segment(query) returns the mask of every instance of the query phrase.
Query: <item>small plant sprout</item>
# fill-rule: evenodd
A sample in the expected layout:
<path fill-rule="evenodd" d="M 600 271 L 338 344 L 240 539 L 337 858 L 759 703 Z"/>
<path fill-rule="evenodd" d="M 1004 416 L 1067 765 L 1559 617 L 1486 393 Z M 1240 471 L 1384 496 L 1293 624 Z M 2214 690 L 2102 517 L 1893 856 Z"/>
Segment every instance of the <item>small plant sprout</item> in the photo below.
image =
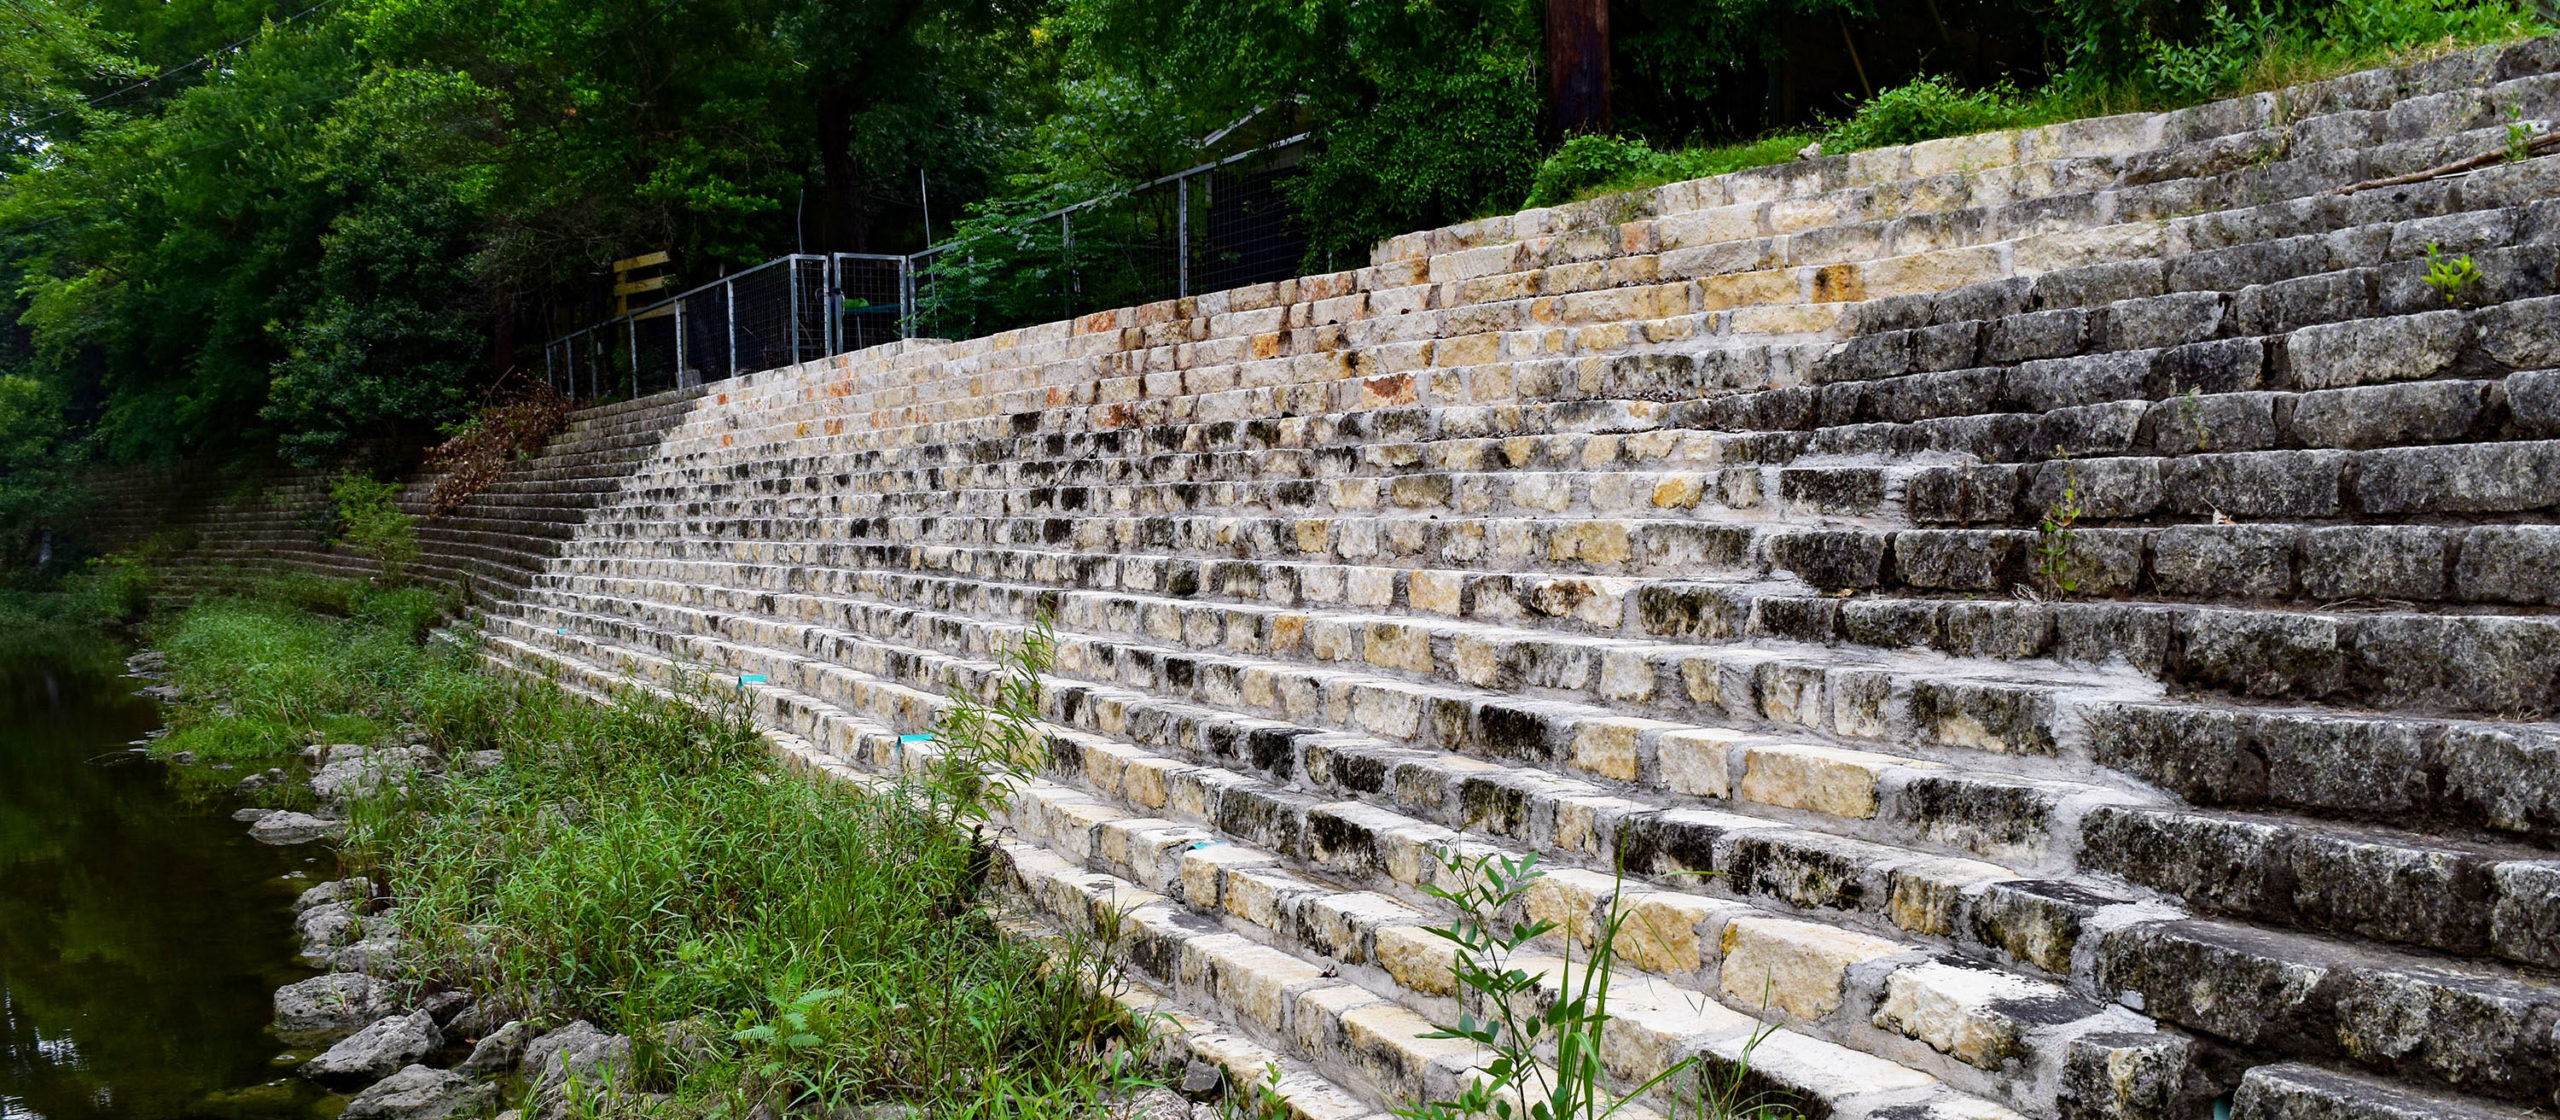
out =
<path fill-rule="evenodd" d="M 2201 386 L 2191 386 L 2181 397 L 2181 414 L 2194 435 L 2197 451 L 2207 451 L 2211 450 L 2211 432 L 2203 414 L 2201 403 Z"/>
<path fill-rule="evenodd" d="M 2481 275 L 2470 254 L 2447 256 L 2436 243 L 2429 243 L 2426 248 L 2427 271 L 2423 281 L 2441 296 L 2450 307 L 2465 307 L 2474 302 L 2481 282 Z"/>
<path fill-rule="evenodd" d="M 1001 652 L 992 701 L 985 701 L 956 679 L 952 684 L 949 704 L 935 725 L 933 736 L 936 752 L 922 774 L 921 795 L 935 816 L 953 827 L 979 828 L 1001 810 L 1011 788 L 1030 777 L 1039 761 L 1045 757 L 1045 744 L 1038 727 L 1041 676 L 1054 664 L 1056 643 L 1051 617 L 1044 610 L 1013 645 Z"/>
<path fill-rule="evenodd" d="M 2540 131 L 2537 123 L 2523 120 L 2521 107 L 2511 103 L 2505 110 L 2507 120 L 2505 132 L 2506 159 L 2511 162 L 2521 162 L 2532 157 L 2534 142 Z"/>
<path fill-rule="evenodd" d="M 2039 525 L 2039 540 L 2035 547 L 2037 573 L 2051 590 L 2066 595 L 2078 592 L 2078 582 L 2072 571 L 2071 561 L 2077 522 L 2086 513 L 2077 466 L 2071 463 L 2066 449 L 2057 446 L 2055 454 L 2064 467 L 2062 490 L 2048 506 Z"/>

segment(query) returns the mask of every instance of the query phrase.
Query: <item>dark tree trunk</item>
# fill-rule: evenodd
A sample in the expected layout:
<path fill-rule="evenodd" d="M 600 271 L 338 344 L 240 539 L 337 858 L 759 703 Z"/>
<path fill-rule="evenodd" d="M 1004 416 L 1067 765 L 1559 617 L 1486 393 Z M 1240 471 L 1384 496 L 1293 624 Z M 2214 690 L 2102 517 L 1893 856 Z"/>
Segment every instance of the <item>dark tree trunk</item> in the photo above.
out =
<path fill-rule="evenodd" d="M 1607 0 L 1546 0 L 1545 19 L 1550 125 L 1558 137 L 1581 132 L 1607 132 L 1613 127 L 1610 100 L 1610 37 Z"/>
<path fill-rule="evenodd" d="M 831 84 L 821 89 L 817 101 L 817 137 L 822 176 L 815 246 L 823 251 L 868 252 L 868 224 L 862 208 L 856 168 L 851 152 L 853 96 L 843 84 Z"/>

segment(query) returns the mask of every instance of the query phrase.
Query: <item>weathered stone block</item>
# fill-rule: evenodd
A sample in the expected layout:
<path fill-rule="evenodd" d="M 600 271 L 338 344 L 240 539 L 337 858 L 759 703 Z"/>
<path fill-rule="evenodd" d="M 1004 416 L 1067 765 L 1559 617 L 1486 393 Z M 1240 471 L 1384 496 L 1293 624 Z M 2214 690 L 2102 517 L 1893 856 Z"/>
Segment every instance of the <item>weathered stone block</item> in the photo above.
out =
<path fill-rule="evenodd" d="M 2450 368 L 2468 339 L 2468 326 L 2463 312 L 2451 310 L 2322 324 L 2297 329 L 2286 341 L 2288 366 L 2294 386 L 2304 389 L 2321 389 L 2432 377 Z"/>
<path fill-rule="evenodd" d="M 2433 381 L 2420 383 L 2325 390 L 2304 394 L 2295 404 L 2289 428 L 2296 442 L 2313 447 L 2358 449 L 2453 441 L 2471 433 L 2486 408 L 2488 383 L 2469 381 Z"/>
<path fill-rule="evenodd" d="M 2295 531 L 2287 527 L 2243 525 L 2180 525 L 2162 531 L 2153 539 L 2153 577 L 2156 587 L 2169 594 L 2205 598 L 2281 598 L 2293 594 L 2295 577 L 2293 560 Z"/>
<path fill-rule="evenodd" d="M 2533 525 L 2475 527 L 2460 533 L 2460 555 L 2453 568 L 2454 595 L 2464 601 L 2517 603 L 2539 605 L 2560 603 L 2560 527 Z"/>
<path fill-rule="evenodd" d="M 2171 462 L 2164 479 L 2168 508 L 2189 515 L 2226 514 L 2236 516 L 2297 518 L 2335 516 L 2342 507 L 2341 478 L 2350 453 L 2335 451 L 2269 451 L 2186 456 Z"/>
<path fill-rule="evenodd" d="M 2560 501 L 2560 440 L 2395 449 L 2359 453 L 2354 484 L 2356 503 L 2368 514 L 2517 512 L 2545 508 Z"/>
<path fill-rule="evenodd" d="M 2301 576 L 2304 593 L 2326 601 L 2365 597 L 2427 601 L 2442 598 L 2446 583 L 2446 558 L 2453 534 L 2433 526 L 2335 526 L 2310 529 L 2303 534 Z"/>

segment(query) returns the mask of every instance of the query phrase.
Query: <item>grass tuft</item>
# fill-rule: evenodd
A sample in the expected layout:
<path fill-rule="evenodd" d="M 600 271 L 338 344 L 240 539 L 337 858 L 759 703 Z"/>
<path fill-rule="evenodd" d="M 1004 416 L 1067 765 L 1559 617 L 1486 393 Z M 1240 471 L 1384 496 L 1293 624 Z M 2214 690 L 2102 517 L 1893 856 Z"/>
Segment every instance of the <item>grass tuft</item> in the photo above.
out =
<path fill-rule="evenodd" d="M 163 645 L 182 686 L 205 690 L 179 735 L 201 754 L 244 757 L 298 742 L 311 728 L 376 729 L 395 741 L 427 740 L 452 759 L 495 750 L 504 761 L 354 803 L 340 859 L 396 897 L 401 931 L 418 949 L 412 982 L 474 991 L 514 1015 L 556 1023 L 580 1017 L 634 1037 L 643 1090 L 662 1094 L 651 1110 L 669 1116 L 811 1115 L 897 1103 L 952 1117 L 1098 1116 L 1158 1079 L 1142 1064 L 1146 1032 L 1103 993 L 1113 949 L 1107 938 L 1033 943 L 1004 935 L 987 893 L 991 854 L 953 802 L 920 788 L 882 797 L 781 767 L 731 692 L 697 687 L 672 696 L 632 687 L 599 704 L 544 682 L 497 677 L 476 667 L 469 643 L 430 642 L 360 612 L 337 619 L 273 601 L 233 599 L 201 603 L 167 626 Z M 988 743 L 1003 752 L 1046 654 L 1028 648 L 1010 660 L 1019 680 L 975 713 Z"/>

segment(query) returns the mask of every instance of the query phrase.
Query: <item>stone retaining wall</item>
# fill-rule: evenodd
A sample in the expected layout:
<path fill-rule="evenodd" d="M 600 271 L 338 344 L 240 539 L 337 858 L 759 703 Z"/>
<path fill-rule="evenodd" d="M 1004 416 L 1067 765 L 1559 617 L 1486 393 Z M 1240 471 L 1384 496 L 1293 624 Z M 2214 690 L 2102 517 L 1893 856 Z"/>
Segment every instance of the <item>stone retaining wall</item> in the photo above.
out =
<path fill-rule="evenodd" d="M 906 343 L 757 375 L 617 414 L 665 430 L 579 472 L 526 474 L 522 501 L 541 509 L 555 480 L 593 498 L 536 553 L 492 521 L 473 539 L 530 577 L 487 607 L 490 656 L 589 688 L 698 670 L 741 676 L 767 726 L 807 766 L 870 782 L 914 764 L 950 681 L 987 688 L 996 651 L 1045 611 L 1060 629 L 1060 663 L 1043 703 L 1053 763 L 1011 806 L 1004 873 L 1039 921 L 1073 927 L 1125 909 L 1140 1003 L 1168 1013 L 1194 1049 L 1255 1080 L 1270 1060 L 1302 1115 L 1357 1117 L 1456 1088 L 1473 1056 L 1419 1035 L 1459 1011 L 1429 894 L 1443 852 L 1538 852 L 1554 870 L 1527 905 L 1563 922 L 1621 902 L 1635 917 L 1605 1063 L 1625 1085 L 1692 1053 L 1735 1062 L 1762 1021 L 1778 1027 L 1749 1057 L 1760 1083 L 1814 1117 L 2207 1117 L 2514 1117 L 2560 1102 L 2560 525 L 2560 156 L 2376 190 L 2340 189 L 2505 148 L 2509 121 L 2560 118 L 2560 43 L 2542 40 L 2204 106 L 1805 161 L 1393 239 L 1362 269 L 1130 308 L 959 343 Z M 2483 280 L 2449 296 L 2426 282 L 2428 252 L 2470 256 Z"/>

